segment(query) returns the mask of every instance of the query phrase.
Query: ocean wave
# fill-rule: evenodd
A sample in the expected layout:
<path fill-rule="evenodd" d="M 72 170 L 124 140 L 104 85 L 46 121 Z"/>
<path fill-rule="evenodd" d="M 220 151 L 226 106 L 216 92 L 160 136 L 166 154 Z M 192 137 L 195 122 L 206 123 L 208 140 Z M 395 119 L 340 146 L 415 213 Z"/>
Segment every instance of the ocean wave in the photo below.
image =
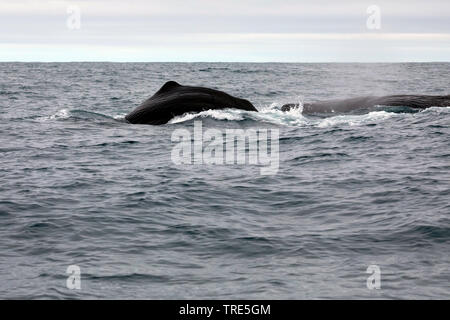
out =
<path fill-rule="evenodd" d="M 374 111 L 366 114 L 358 115 L 338 115 L 325 118 L 313 118 L 307 117 L 302 114 L 303 107 L 294 108 L 286 112 L 281 111 L 279 103 L 274 103 L 269 106 L 259 108 L 259 113 L 233 109 L 209 110 L 198 113 L 186 113 L 171 120 L 169 124 L 181 123 L 201 118 L 209 118 L 220 121 L 251 121 L 269 123 L 276 125 L 297 127 L 308 126 L 313 126 L 322 128 L 339 125 L 343 125 L 356 126 L 385 120 L 394 117 L 398 113 L 383 111 Z"/>
<path fill-rule="evenodd" d="M 446 106 L 448 107 L 431 107 L 423 110 L 422 113 L 427 113 L 442 114 L 446 114 L 450 113 L 450 106 Z"/>
<path fill-rule="evenodd" d="M 71 119 L 78 120 L 111 121 L 124 121 L 126 114 L 121 114 L 111 115 L 89 111 L 78 109 L 69 109 L 65 108 L 59 110 L 55 113 L 51 115 L 39 117 L 36 119 L 39 121 L 65 120 Z"/>
<path fill-rule="evenodd" d="M 209 110 L 198 113 L 188 113 L 175 117 L 169 121 L 169 124 L 176 124 L 202 118 L 209 118 L 220 121 L 250 121 L 268 123 L 276 125 L 297 127 L 308 126 L 313 126 L 323 128 L 341 125 L 356 126 L 368 124 L 386 120 L 396 116 L 410 114 L 410 112 L 396 112 L 390 109 L 384 110 L 374 111 L 364 114 L 347 114 L 335 115 L 324 118 L 310 117 L 304 116 L 302 112 L 303 108 L 301 101 L 299 101 L 299 107 L 290 109 L 289 111 L 281 111 L 281 104 L 276 102 L 266 106 L 260 106 L 257 113 L 255 112 L 233 109 Z M 75 109 L 65 109 L 59 110 L 54 114 L 37 118 L 38 121 L 61 120 L 68 120 L 66 119 L 97 121 L 113 121 L 124 122 L 126 114 L 122 113 L 113 115 L 104 114 L 90 111 Z M 430 107 L 417 113 L 438 114 L 446 114 L 450 113 L 450 107 Z"/>

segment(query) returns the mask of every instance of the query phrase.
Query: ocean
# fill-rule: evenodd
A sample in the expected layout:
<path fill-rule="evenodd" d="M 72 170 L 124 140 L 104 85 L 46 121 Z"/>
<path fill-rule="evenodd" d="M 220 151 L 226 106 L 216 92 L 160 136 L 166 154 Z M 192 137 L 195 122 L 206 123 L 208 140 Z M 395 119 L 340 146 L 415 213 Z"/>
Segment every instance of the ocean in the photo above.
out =
<path fill-rule="evenodd" d="M 0 63 L 0 299 L 396 299 L 449 299 L 450 289 L 450 108 L 431 108 L 420 112 L 406 108 L 381 107 L 371 112 L 322 116 L 304 116 L 299 109 L 287 113 L 279 111 L 282 104 L 366 95 L 409 94 L 449 94 L 450 63 L 335 64 L 220 63 Z M 172 138 L 174 130 L 193 131 L 195 123 L 201 123 L 204 130 L 251 129 L 279 130 L 279 160 L 277 172 L 269 175 L 261 174 L 260 166 L 253 164 L 175 164 L 171 155 L 175 144 Z M 129 125 L 123 117 L 170 80 L 181 84 L 211 87 L 251 101 L 260 112 L 225 110 L 183 115 L 162 126 Z"/>

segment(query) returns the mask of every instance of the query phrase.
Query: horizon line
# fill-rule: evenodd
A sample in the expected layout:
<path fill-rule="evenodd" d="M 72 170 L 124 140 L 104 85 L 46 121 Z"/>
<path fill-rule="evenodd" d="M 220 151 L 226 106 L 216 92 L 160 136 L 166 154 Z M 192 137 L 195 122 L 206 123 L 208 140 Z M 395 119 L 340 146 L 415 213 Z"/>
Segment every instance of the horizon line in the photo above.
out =
<path fill-rule="evenodd" d="M 450 61 L 442 61 L 438 60 L 434 61 L 124 61 L 102 60 L 79 60 L 57 61 L 35 60 L 0 60 L 0 63 L 243 63 L 241 64 L 248 63 L 257 63 L 262 64 L 266 63 L 287 64 L 297 64 L 301 63 L 306 64 L 322 64 L 326 63 L 341 64 L 378 64 L 383 63 L 387 64 L 404 63 L 450 63 Z"/>

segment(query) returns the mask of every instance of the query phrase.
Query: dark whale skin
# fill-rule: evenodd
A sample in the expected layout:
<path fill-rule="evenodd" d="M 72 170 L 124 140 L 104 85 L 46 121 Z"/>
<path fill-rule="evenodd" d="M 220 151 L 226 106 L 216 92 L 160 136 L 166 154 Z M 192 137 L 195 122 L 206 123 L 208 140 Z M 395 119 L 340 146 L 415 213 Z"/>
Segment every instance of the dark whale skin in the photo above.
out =
<path fill-rule="evenodd" d="M 370 110 L 377 106 L 400 106 L 418 109 L 423 109 L 431 107 L 443 107 L 450 106 L 450 95 L 441 96 L 425 95 L 391 95 L 389 96 L 380 96 L 382 97 L 372 96 L 358 97 L 349 99 L 321 101 L 312 103 L 306 103 L 304 104 L 302 113 L 306 114 L 323 113 L 341 113 L 350 112 L 356 110 Z M 283 105 L 281 109 L 283 111 L 287 111 L 300 105 L 292 103 Z"/>
<path fill-rule="evenodd" d="M 157 92 L 125 117 L 128 122 L 134 124 L 143 124 L 158 125 L 165 124 L 175 117 L 190 112 L 199 112 L 207 110 L 213 110 L 229 108 L 239 109 L 249 111 L 257 111 L 257 109 L 247 100 L 234 97 L 224 92 L 212 89 L 201 87 L 185 86 L 181 85 L 174 81 L 168 81 Z"/>

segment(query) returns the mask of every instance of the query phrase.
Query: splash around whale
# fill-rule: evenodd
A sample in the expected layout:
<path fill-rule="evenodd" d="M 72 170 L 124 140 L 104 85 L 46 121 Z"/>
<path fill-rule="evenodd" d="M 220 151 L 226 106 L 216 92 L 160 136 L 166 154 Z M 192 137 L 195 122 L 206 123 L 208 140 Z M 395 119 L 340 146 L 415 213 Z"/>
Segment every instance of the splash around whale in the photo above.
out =
<path fill-rule="evenodd" d="M 175 117 L 188 113 L 197 113 L 208 110 L 235 109 L 258 112 L 258 110 L 248 100 L 235 97 L 218 90 L 203 87 L 185 86 L 181 85 L 174 81 L 169 81 L 164 84 L 156 93 L 131 112 L 125 118 L 127 122 L 134 124 L 143 124 L 158 125 L 165 124 Z M 443 107 L 450 106 L 450 95 L 435 96 L 429 95 L 391 95 L 389 96 L 368 96 L 339 100 L 332 100 L 309 103 L 305 103 L 302 107 L 302 114 L 309 114 L 346 113 L 358 110 L 371 110 L 378 106 L 397 106 L 408 107 L 416 109 L 423 109 L 431 107 Z M 286 112 L 301 105 L 292 103 L 283 105 L 281 110 Z"/>

